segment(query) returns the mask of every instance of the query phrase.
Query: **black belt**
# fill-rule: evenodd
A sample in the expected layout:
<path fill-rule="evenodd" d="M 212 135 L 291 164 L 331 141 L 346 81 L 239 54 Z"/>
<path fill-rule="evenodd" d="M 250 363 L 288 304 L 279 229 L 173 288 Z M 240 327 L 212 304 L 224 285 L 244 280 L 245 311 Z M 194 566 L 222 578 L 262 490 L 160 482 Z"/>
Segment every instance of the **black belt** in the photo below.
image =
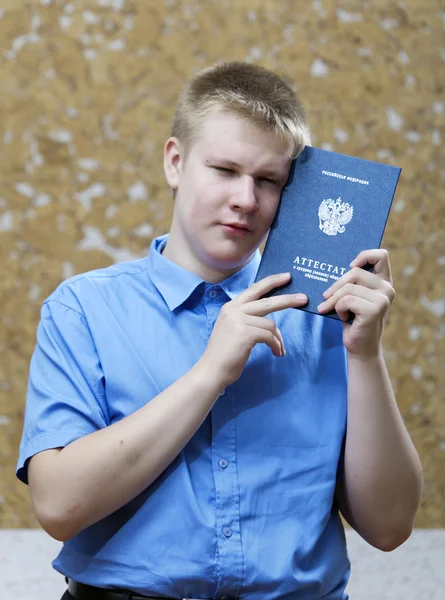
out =
<path fill-rule="evenodd" d="M 70 579 L 68 582 L 68 592 L 77 600 L 167 600 L 166 597 L 145 596 L 131 591 L 110 589 L 100 588 L 80 583 Z"/>

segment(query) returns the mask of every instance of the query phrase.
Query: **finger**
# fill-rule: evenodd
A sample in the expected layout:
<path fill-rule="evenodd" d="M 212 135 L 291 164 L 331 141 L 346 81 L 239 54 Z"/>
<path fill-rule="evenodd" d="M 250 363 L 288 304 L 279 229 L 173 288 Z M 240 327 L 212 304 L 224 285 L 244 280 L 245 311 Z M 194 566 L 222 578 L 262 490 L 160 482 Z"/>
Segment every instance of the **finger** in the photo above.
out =
<path fill-rule="evenodd" d="M 283 273 L 271 275 L 255 283 L 245 290 L 234 299 L 231 303 L 238 304 L 247 303 L 261 298 L 261 297 L 275 288 L 282 286 L 289 282 L 290 278 L 290 273 Z"/>
<path fill-rule="evenodd" d="M 388 251 L 385 249 L 372 249 L 360 252 L 350 265 L 352 267 L 364 267 L 366 264 L 370 264 L 374 266 L 373 272 L 392 284 L 392 280 L 391 271 Z"/>
<path fill-rule="evenodd" d="M 282 356 L 282 348 L 280 340 L 270 331 L 261 327 L 252 327 L 251 330 L 253 336 L 256 343 L 264 343 L 269 346 L 273 354 L 278 357 Z"/>
<path fill-rule="evenodd" d="M 340 278 L 329 288 L 323 293 L 324 298 L 326 299 L 332 296 L 342 287 L 347 284 L 358 284 L 371 289 L 379 290 L 386 295 L 392 301 L 395 296 L 395 292 L 391 284 L 386 280 L 375 274 L 358 267 L 354 267 Z"/>
<path fill-rule="evenodd" d="M 263 317 L 273 312 L 283 310 L 289 308 L 296 308 L 305 305 L 307 302 L 307 296 L 303 294 L 288 294 L 286 295 L 276 296 L 259 299 L 243 305 L 243 311 L 247 314 Z"/>
<path fill-rule="evenodd" d="M 377 313 L 376 306 L 374 303 L 358 296 L 346 295 L 337 302 L 335 309 L 337 313 L 342 321 L 348 321 L 351 312 L 355 315 L 356 319 L 354 322 L 359 322 L 360 320 L 363 324 L 372 320 Z"/>
<path fill-rule="evenodd" d="M 285 351 L 284 341 L 281 333 L 275 322 L 267 318 L 249 315 L 245 315 L 245 321 L 249 326 L 266 329 L 272 332 L 279 341 L 281 346 L 281 354 L 284 356 L 286 352 Z"/>
<path fill-rule="evenodd" d="M 319 305 L 317 309 L 321 314 L 335 309 L 337 312 L 337 305 L 341 299 L 345 297 L 358 298 L 365 300 L 374 305 L 379 312 L 384 312 L 389 309 L 391 302 L 387 295 L 386 295 L 379 290 L 371 289 L 367 287 L 355 284 L 349 283 L 341 287 L 333 296 Z"/>

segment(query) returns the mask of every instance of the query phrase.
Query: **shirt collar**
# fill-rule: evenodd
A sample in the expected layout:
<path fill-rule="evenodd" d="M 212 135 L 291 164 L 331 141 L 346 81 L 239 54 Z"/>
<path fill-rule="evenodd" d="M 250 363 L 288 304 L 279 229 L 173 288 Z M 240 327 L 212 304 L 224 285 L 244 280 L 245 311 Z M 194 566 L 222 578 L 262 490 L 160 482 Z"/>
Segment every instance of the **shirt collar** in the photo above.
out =
<path fill-rule="evenodd" d="M 200 284 L 205 283 L 202 279 L 166 258 L 161 253 L 167 242 L 168 233 L 154 239 L 151 244 L 148 259 L 148 270 L 150 278 L 163 297 L 169 308 L 172 312 L 187 300 Z M 250 261 L 240 270 L 218 284 L 231 300 L 252 284 L 257 273 L 261 257 L 259 250 L 257 250 Z"/>

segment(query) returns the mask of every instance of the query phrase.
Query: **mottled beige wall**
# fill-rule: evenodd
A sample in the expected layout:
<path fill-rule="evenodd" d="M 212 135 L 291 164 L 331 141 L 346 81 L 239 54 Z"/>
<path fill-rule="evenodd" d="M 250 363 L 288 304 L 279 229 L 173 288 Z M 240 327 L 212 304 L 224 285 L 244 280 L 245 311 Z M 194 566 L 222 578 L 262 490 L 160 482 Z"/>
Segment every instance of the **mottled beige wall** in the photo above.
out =
<path fill-rule="evenodd" d="M 0 303 L 0 527 L 36 527 L 26 487 L 15 480 L 14 471 L 22 424 L 28 367 L 41 303 L 65 276 L 145 254 L 151 238 L 167 230 L 173 204 L 161 170 L 162 151 L 180 83 L 199 68 L 220 59 L 245 59 L 276 70 L 295 84 L 307 108 L 313 129 L 314 145 L 404 167 L 384 242 L 391 254 L 397 297 L 385 335 L 386 356 L 402 413 L 420 453 L 425 471 L 425 498 L 416 524 L 421 527 L 445 527 L 445 326 L 444 245 L 445 5 L 443 0 L 416 1 L 362 0 L 339 2 L 295 0 L 74 0 L 70 3 L 53 0 L 0 0 Z"/>

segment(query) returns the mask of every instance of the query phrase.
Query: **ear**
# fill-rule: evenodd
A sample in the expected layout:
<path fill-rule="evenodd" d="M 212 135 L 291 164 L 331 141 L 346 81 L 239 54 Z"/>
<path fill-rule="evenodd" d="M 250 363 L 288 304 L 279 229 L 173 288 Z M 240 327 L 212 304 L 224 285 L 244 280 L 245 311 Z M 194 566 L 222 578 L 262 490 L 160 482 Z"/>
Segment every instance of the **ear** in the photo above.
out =
<path fill-rule="evenodd" d="M 171 189 L 174 190 L 178 189 L 182 161 L 183 157 L 183 148 L 181 142 L 175 137 L 171 137 L 166 141 L 164 148 L 164 171 L 167 182 Z"/>

